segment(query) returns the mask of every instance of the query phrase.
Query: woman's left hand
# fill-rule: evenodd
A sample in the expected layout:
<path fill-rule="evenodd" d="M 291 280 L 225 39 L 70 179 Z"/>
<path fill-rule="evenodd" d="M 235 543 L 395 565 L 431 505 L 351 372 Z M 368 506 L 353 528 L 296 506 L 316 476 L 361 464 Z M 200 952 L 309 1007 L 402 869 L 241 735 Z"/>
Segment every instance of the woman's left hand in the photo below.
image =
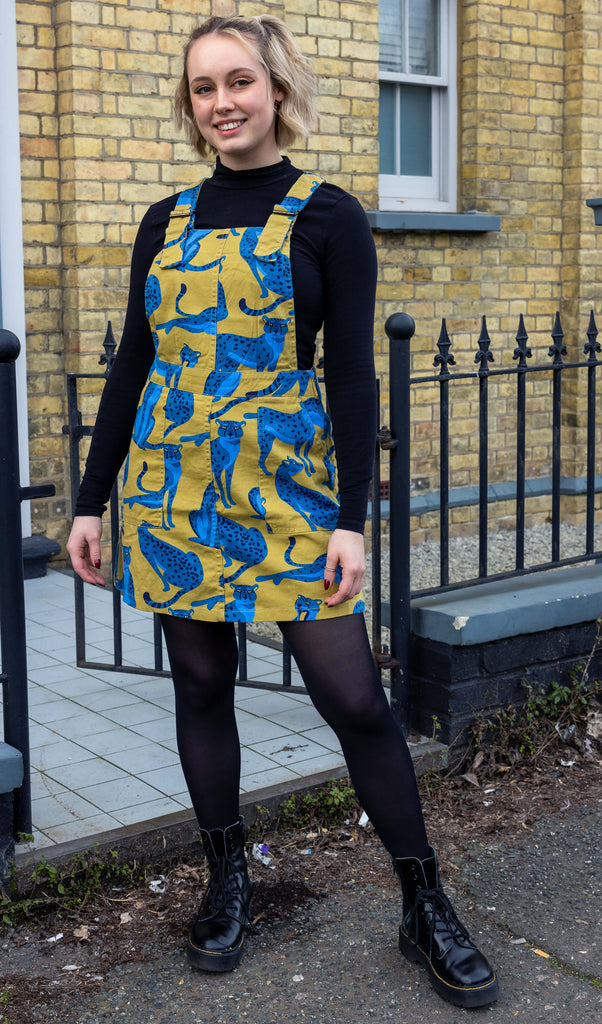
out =
<path fill-rule="evenodd" d="M 341 529 L 335 529 L 332 534 L 328 545 L 324 578 L 325 588 L 328 589 L 334 583 L 336 568 L 340 565 L 342 572 L 342 577 L 337 589 L 325 602 L 327 606 L 333 607 L 344 602 L 357 595 L 361 589 L 366 567 L 363 535 L 357 532 Z"/>

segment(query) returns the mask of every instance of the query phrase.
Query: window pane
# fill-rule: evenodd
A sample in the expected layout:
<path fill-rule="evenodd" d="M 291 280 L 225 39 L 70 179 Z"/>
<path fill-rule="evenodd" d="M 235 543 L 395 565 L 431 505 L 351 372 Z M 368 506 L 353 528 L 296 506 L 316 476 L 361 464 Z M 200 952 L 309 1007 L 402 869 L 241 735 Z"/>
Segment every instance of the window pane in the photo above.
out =
<path fill-rule="evenodd" d="M 380 50 L 380 66 L 383 70 L 400 73 L 407 70 L 407 63 L 405 57 L 405 10 L 406 0 L 379 0 L 379 28 Z"/>
<path fill-rule="evenodd" d="M 408 52 L 407 69 L 411 74 L 434 75 L 439 74 L 439 49 L 438 45 L 439 29 L 439 12 L 440 0 L 406 0 L 409 8 L 408 15 Z"/>
<path fill-rule="evenodd" d="M 379 0 L 380 68 L 392 72 L 424 75 L 439 75 L 439 21 L 441 0 Z"/>
<path fill-rule="evenodd" d="M 431 146 L 432 124 L 432 89 L 420 86 L 398 85 L 400 105 L 399 111 L 400 121 L 400 175 L 431 177 L 432 172 Z"/>
<path fill-rule="evenodd" d="M 398 173 L 396 163 L 396 132 L 395 128 L 396 122 L 395 110 L 396 100 L 396 84 L 380 82 L 379 111 L 380 174 L 389 174 L 394 175 Z"/>

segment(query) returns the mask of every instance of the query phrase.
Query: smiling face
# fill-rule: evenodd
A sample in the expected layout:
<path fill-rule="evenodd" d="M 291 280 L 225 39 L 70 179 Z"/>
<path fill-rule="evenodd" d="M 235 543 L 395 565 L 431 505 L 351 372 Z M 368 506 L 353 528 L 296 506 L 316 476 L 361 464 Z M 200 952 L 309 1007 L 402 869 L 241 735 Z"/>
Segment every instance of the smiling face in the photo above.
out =
<path fill-rule="evenodd" d="M 274 87 L 266 70 L 260 60 L 252 40 L 247 47 L 239 39 L 225 34 L 213 33 L 199 37 L 192 45 L 188 54 L 187 71 L 193 114 L 200 133 L 209 144 L 214 147 L 224 165 L 234 170 L 250 169 L 276 163 L 281 159 L 275 140 L 275 104 L 283 98 L 282 90 Z"/>

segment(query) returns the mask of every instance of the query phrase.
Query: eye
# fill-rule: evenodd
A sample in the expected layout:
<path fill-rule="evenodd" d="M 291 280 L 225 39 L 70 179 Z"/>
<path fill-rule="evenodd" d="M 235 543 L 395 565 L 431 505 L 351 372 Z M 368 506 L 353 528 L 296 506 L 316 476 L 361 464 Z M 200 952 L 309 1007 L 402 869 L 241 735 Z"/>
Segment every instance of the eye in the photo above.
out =
<path fill-rule="evenodd" d="M 208 85 L 198 85 L 194 90 L 195 95 L 206 95 L 211 91 L 211 87 Z"/>
<path fill-rule="evenodd" d="M 244 87 L 252 84 L 250 79 L 244 78 L 239 78 L 234 81 L 233 85 L 239 87 Z"/>

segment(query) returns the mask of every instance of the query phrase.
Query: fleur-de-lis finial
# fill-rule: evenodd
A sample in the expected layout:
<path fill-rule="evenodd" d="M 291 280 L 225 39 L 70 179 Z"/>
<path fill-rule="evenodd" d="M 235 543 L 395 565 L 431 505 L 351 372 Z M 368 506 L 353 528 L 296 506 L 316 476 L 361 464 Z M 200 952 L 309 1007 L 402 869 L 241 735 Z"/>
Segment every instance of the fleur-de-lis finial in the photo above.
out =
<path fill-rule="evenodd" d="M 483 316 L 480 336 L 478 341 L 479 349 L 475 354 L 474 362 L 481 364 L 479 373 L 484 373 L 488 372 L 487 363 L 495 361 L 492 353 L 489 348 L 491 344 L 486 325 L 486 317 Z"/>
<path fill-rule="evenodd" d="M 434 366 L 440 366 L 440 376 L 450 376 L 449 365 L 455 365 L 455 359 L 450 350 L 452 343 L 447 331 L 445 318 L 443 318 L 439 337 L 437 344 L 439 352 L 434 358 Z"/>
<path fill-rule="evenodd" d="M 588 363 L 596 364 L 596 353 L 600 353 L 601 349 L 600 343 L 597 342 L 598 331 L 595 321 L 593 309 L 591 310 L 589 323 L 587 332 L 588 340 L 584 346 L 584 352 L 588 357 Z"/>
<path fill-rule="evenodd" d="M 104 375 L 107 379 L 112 368 L 115 358 L 115 350 L 117 346 L 112 329 L 111 321 L 108 321 L 106 334 L 103 342 L 104 354 L 100 355 L 99 365 L 106 365 L 106 369 Z"/>
<path fill-rule="evenodd" d="M 562 356 L 567 354 L 567 349 L 563 342 L 564 334 L 561 325 L 559 312 L 556 312 L 554 326 L 551 334 L 553 342 L 548 351 L 548 355 L 553 358 L 553 366 L 559 366 L 563 365 L 563 361 Z"/>
<path fill-rule="evenodd" d="M 526 360 L 532 357 L 531 348 L 527 345 L 528 337 L 524 323 L 523 315 L 521 312 L 519 320 L 519 327 L 516 336 L 517 347 L 515 349 L 513 355 L 513 359 L 519 359 L 518 367 L 523 368 L 527 366 Z"/>

